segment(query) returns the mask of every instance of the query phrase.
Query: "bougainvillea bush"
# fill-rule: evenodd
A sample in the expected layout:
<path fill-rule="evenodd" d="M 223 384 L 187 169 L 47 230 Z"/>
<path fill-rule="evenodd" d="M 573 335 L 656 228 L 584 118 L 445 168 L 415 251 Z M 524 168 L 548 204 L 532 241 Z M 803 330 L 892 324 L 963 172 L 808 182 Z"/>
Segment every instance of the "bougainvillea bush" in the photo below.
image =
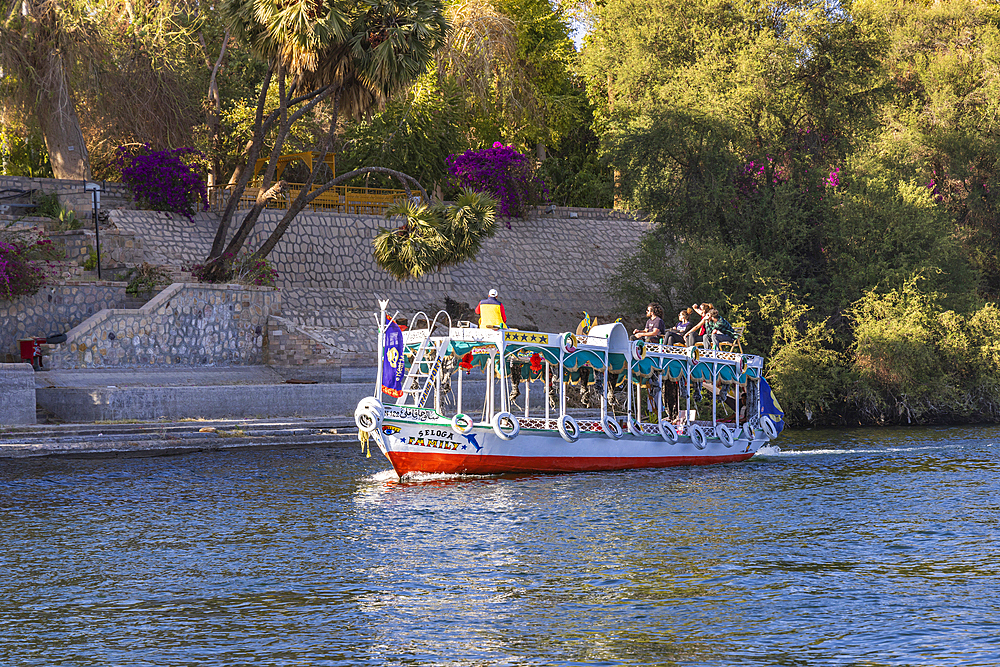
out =
<path fill-rule="evenodd" d="M 203 154 L 192 148 L 183 148 L 155 152 L 147 143 L 138 148 L 122 146 L 118 147 L 118 166 L 121 172 L 122 180 L 130 189 L 140 207 L 152 210 L 176 212 L 192 220 L 197 208 L 208 209 L 207 189 L 200 161 L 204 160 Z"/>
<path fill-rule="evenodd" d="M 33 295 L 41 288 L 48 276 L 47 262 L 55 258 L 56 250 L 50 240 L 44 238 L 34 232 L 9 232 L 0 228 L 0 300 L 10 300 L 18 297 Z"/>
<path fill-rule="evenodd" d="M 449 174 L 456 180 L 458 186 L 486 193 L 493 196 L 499 203 L 498 215 L 505 217 L 523 217 L 531 206 L 536 205 L 547 198 L 548 192 L 543 181 L 534 174 L 534 160 L 510 147 L 497 142 L 490 148 L 467 151 L 460 155 L 452 155 L 447 158 Z"/>

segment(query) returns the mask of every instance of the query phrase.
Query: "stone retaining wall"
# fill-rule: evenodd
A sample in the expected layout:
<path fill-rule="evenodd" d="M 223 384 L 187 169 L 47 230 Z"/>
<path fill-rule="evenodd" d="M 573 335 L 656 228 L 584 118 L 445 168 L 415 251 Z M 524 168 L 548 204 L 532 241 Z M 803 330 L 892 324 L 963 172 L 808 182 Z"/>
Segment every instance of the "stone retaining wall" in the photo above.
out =
<path fill-rule="evenodd" d="M 20 360 L 18 340 L 23 338 L 42 337 L 67 332 L 103 309 L 122 308 L 126 298 L 126 282 L 70 282 L 66 284 L 44 287 L 35 295 L 17 298 L 10 301 L 0 299 L 0 361 L 14 362 Z"/>
<path fill-rule="evenodd" d="M 136 238 L 134 232 L 109 229 L 100 231 L 101 270 L 119 269 L 136 267 L 144 261 L 143 247 L 141 238 Z M 92 229 L 80 229 L 70 231 L 49 233 L 48 237 L 56 244 L 65 248 L 67 260 L 82 265 L 88 260 L 89 255 L 96 254 L 97 240 L 95 233 Z"/>
<path fill-rule="evenodd" d="M 317 329 L 299 325 L 285 318 L 272 316 L 268 321 L 267 334 L 265 341 L 265 362 L 287 378 L 293 378 L 301 380 L 344 381 L 342 368 L 367 367 L 374 365 L 370 349 L 371 343 L 368 339 L 359 345 L 352 341 L 349 333 L 341 332 L 334 333 L 326 329 Z M 372 326 L 371 338 L 378 335 Z"/>
<path fill-rule="evenodd" d="M 47 194 L 56 193 L 62 205 L 76 213 L 77 217 L 89 217 L 93 210 L 93 194 L 85 189 L 86 181 L 0 175 L 0 189 L 39 190 Z M 120 208 L 134 208 L 134 201 L 131 193 L 124 184 L 106 181 L 91 181 L 101 185 L 100 208 L 104 210 Z"/>
<path fill-rule="evenodd" d="M 8 364 L 0 363 L 0 392 L 3 396 L 0 400 L 0 426 L 20 424 L 36 424 L 36 404 L 34 371 L 31 365 L 26 363 L 18 363 Z"/>
<path fill-rule="evenodd" d="M 69 331 L 67 340 L 51 354 L 50 368 L 94 368 L 183 365 L 188 366 L 251 365 L 263 363 L 263 346 L 268 316 L 280 313 L 280 291 L 268 288 L 253 288 L 234 285 L 210 285 L 174 283 L 138 310 L 103 310 Z"/>
<path fill-rule="evenodd" d="M 391 298 L 393 306 L 408 311 L 416 307 L 439 308 L 446 298 L 474 307 L 493 286 L 499 290 L 511 323 L 553 330 L 574 328 L 585 310 L 605 321 L 624 315 L 606 295 L 607 280 L 622 258 L 636 251 L 641 237 L 651 226 L 622 212 L 579 209 L 595 216 L 575 219 L 543 215 L 510 221 L 511 229 L 501 224 L 496 236 L 486 241 L 477 259 L 412 281 L 397 282 L 374 263 L 371 244 L 380 227 L 397 227 L 401 220 L 306 211 L 300 214 L 269 257 L 279 274 L 278 283 L 284 292 L 283 315 L 303 325 L 321 327 L 355 326 L 360 315 L 368 319 L 377 294 Z M 218 219 L 215 214 L 199 214 L 192 223 L 177 215 L 137 211 L 113 211 L 111 219 L 117 228 L 143 238 L 147 261 L 154 263 L 193 264 L 204 260 L 214 237 Z M 247 247 L 257 247 L 279 221 L 282 211 L 264 211 Z"/>

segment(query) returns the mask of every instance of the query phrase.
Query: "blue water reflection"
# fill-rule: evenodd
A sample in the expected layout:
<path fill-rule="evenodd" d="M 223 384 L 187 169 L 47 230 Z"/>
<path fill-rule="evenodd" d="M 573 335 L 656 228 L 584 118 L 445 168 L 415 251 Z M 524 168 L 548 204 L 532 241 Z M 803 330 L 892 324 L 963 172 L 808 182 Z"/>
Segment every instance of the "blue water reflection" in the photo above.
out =
<path fill-rule="evenodd" d="M 352 449 L 230 451 L 161 458 L 0 461 L 0 624 L 0 656 L 11 665 L 572 665 L 1000 665 L 998 482 L 995 427 L 795 432 L 747 463 L 740 465 L 577 475 L 397 480 L 381 458 L 365 458 Z"/>

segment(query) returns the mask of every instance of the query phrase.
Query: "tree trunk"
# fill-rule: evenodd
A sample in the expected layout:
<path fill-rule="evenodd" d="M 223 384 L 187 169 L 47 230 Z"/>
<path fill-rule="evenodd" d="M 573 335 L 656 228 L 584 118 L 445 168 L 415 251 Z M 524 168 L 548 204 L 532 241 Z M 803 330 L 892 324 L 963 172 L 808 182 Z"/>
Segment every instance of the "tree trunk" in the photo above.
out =
<path fill-rule="evenodd" d="M 49 80 L 57 82 L 57 89 L 50 91 L 43 89 L 38 91 L 38 102 L 35 111 L 44 138 L 55 179 L 89 180 L 91 176 L 88 153 L 83 137 L 79 121 L 63 67 L 61 58 L 53 58 L 51 67 L 55 70 Z"/>

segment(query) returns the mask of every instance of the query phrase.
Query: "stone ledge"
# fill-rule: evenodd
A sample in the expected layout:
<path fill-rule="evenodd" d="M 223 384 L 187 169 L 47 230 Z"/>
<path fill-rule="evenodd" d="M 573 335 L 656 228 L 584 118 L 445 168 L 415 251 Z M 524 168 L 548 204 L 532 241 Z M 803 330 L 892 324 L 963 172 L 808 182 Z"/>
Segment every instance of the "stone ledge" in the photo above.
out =
<path fill-rule="evenodd" d="M 3 399 L 0 403 L 0 424 L 4 425 L 23 424 L 36 424 L 36 404 L 34 371 L 31 365 L 26 363 L 15 363 L 13 364 L 0 364 L 0 391 L 3 395 Z"/>

